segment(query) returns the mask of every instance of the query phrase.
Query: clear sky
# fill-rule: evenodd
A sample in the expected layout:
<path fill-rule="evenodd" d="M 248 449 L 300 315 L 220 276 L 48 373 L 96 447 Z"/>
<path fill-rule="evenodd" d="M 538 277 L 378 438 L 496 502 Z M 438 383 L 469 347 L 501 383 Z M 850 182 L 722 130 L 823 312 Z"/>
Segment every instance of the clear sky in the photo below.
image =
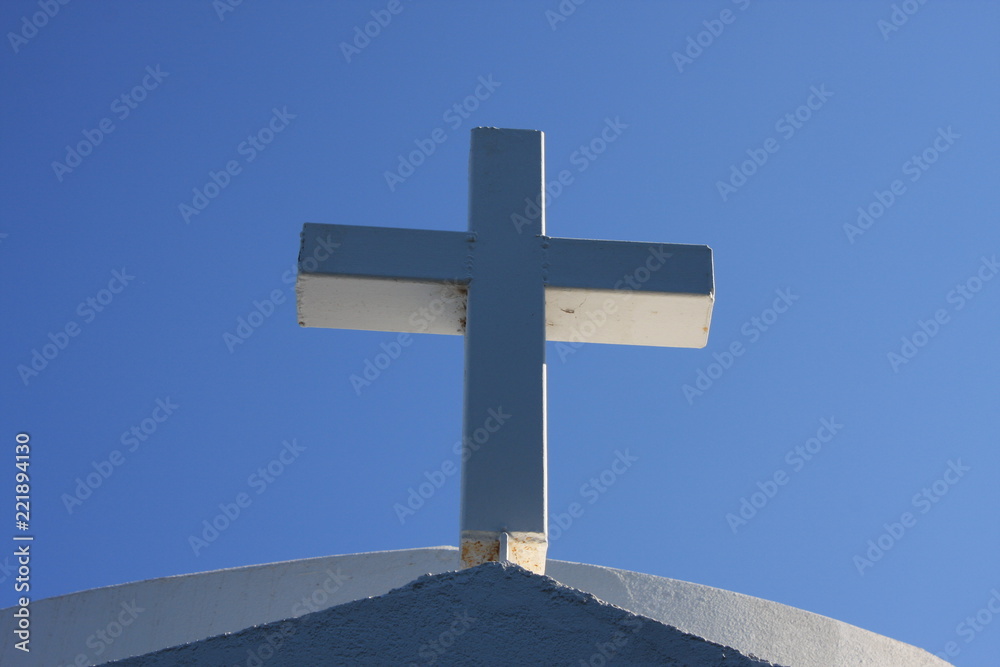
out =
<path fill-rule="evenodd" d="M 549 177 L 568 169 L 573 180 L 548 202 L 547 229 L 551 236 L 703 244 L 714 248 L 717 291 L 709 345 L 701 350 L 588 345 L 570 352 L 548 347 L 550 508 L 555 516 L 579 502 L 583 515 L 553 522 L 550 557 L 640 571 L 725 588 L 810 610 L 947 655 L 957 665 L 993 665 L 1000 650 L 1000 503 L 997 394 L 1000 285 L 997 176 L 1000 6 L 990 2 L 561 2 L 300 2 L 43 3 L 19 0 L 0 5 L 4 34 L 0 265 L 3 324 L 2 475 L 9 535 L 14 536 L 15 437 L 29 433 L 33 597 L 44 597 L 146 578 L 332 554 L 457 544 L 459 482 L 448 470 L 461 427 L 462 339 L 422 335 L 385 365 L 395 334 L 298 328 L 292 284 L 301 225 L 312 222 L 465 230 L 469 130 L 477 125 L 544 130 Z M 1 556 L 0 605 L 15 602 L 13 557 Z M 384 366 L 370 384 L 351 383 L 376 361 Z"/>

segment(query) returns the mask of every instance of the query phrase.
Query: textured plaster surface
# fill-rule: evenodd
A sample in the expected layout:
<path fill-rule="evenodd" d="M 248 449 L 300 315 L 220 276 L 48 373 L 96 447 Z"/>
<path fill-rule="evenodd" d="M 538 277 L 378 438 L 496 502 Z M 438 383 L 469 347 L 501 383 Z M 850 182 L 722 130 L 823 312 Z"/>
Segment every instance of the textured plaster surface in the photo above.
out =
<path fill-rule="evenodd" d="M 276 667 L 293 666 L 412 664 L 467 665 L 561 665 L 602 664 L 613 660 L 623 664 L 762 667 L 773 663 L 756 660 L 658 622 L 637 615 L 512 564 L 488 563 L 464 571 L 422 576 L 406 586 L 379 597 L 356 601 L 288 621 L 280 621 L 113 663 L 121 667 L 211 666 L 245 664 L 253 657 Z"/>
<path fill-rule="evenodd" d="M 459 569 L 458 550 L 452 546 L 332 556 L 168 577 L 112 586 L 32 602 L 32 650 L 29 656 L 15 649 L 13 607 L 0 611 L 0 665 L 91 665 L 146 653 L 305 614 L 389 592 L 427 573 L 438 574 Z M 693 634 L 776 663 L 802 667 L 876 666 L 941 667 L 949 664 L 923 650 L 835 620 L 765 600 L 677 580 L 597 566 L 549 560 L 546 574 L 567 585 L 590 593 L 607 602 Z M 110 643 L 102 641 L 99 635 L 122 621 L 130 621 Z"/>

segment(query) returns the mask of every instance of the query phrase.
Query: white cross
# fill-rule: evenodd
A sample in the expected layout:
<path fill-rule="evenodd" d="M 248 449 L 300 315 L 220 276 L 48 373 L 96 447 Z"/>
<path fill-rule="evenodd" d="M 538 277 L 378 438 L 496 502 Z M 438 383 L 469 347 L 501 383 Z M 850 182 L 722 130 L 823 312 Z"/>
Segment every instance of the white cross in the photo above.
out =
<path fill-rule="evenodd" d="M 308 223 L 303 227 L 300 259 L 328 256 L 300 267 L 297 285 L 298 314 L 301 326 L 420 333 L 465 334 L 465 366 L 460 541 L 463 567 L 499 560 L 511 561 L 543 574 L 547 549 L 546 340 L 680 347 L 705 347 L 714 299 L 712 251 L 706 246 L 553 238 L 544 235 L 544 137 L 542 131 L 478 128 L 472 130 L 468 232 L 437 231 Z"/>

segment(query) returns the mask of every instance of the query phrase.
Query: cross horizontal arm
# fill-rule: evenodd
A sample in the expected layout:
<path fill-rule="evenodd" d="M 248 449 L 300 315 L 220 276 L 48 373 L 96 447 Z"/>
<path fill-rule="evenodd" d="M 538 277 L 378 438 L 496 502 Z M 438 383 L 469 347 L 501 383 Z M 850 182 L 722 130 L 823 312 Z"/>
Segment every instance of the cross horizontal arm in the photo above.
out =
<path fill-rule="evenodd" d="M 462 334 L 464 330 L 467 285 L 470 278 L 471 235 L 466 232 L 457 232 L 307 223 L 302 230 L 298 278 L 296 288 L 300 326 L 419 333 Z"/>
<path fill-rule="evenodd" d="M 547 238 L 546 304 L 547 340 L 560 341 L 699 348 L 706 346 L 714 299 L 714 277 L 712 249 L 702 245 L 659 244 L 581 239 Z"/>
<path fill-rule="evenodd" d="M 714 293 L 712 248 L 704 245 L 669 244 L 566 238 L 548 238 L 548 268 L 547 285 L 593 289 L 611 289 L 710 295 Z"/>

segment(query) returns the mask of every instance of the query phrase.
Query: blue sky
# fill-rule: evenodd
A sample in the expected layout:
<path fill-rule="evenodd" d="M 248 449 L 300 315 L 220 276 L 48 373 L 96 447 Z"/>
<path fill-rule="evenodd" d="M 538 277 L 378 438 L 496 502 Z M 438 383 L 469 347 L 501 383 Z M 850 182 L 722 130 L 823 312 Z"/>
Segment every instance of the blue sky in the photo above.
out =
<path fill-rule="evenodd" d="M 641 571 L 739 591 L 827 615 L 949 656 L 955 665 L 990 665 L 1000 649 L 1000 545 L 996 389 L 1000 235 L 996 181 L 1000 6 L 986 2 L 701 2 L 531 3 L 247 2 L 235 6 L 207 1 L 168 3 L 69 3 L 47 18 L 37 2 L 4 2 L 0 14 L 5 35 L 0 279 L 3 283 L 3 454 L 12 472 L 16 433 L 31 439 L 32 596 L 42 597 L 146 578 L 297 558 L 457 543 L 459 482 L 451 475 L 403 521 L 393 507 L 450 462 L 461 425 L 462 339 L 421 335 L 359 392 L 350 382 L 395 334 L 298 328 L 291 280 L 304 221 L 463 231 L 466 226 L 469 129 L 481 125 L 544 130 L 549 177 L 566 168 L 574 178 L 549 204 L 546 230 L 553 236 L 711 245 L 715 252 L 717 294 L 709 345 L 703 350 L 587 345 L 565 356 L 549 343 L 549 483 L 552 514 L 580 502 L 585 513 L 553 531 L 549 557 Z M 242 494 L 245 506 L 211 542 L 190 541 Z M 442 139 L 411 173 L 399 163 L 437 130 Z M 620 451 L 637 460 L 595 492 Z M 0 605 L 16 599 L 8 562 L 0 573 Z M 611 143 L 593 143 L 609 122 L 622 128 Z"/>

